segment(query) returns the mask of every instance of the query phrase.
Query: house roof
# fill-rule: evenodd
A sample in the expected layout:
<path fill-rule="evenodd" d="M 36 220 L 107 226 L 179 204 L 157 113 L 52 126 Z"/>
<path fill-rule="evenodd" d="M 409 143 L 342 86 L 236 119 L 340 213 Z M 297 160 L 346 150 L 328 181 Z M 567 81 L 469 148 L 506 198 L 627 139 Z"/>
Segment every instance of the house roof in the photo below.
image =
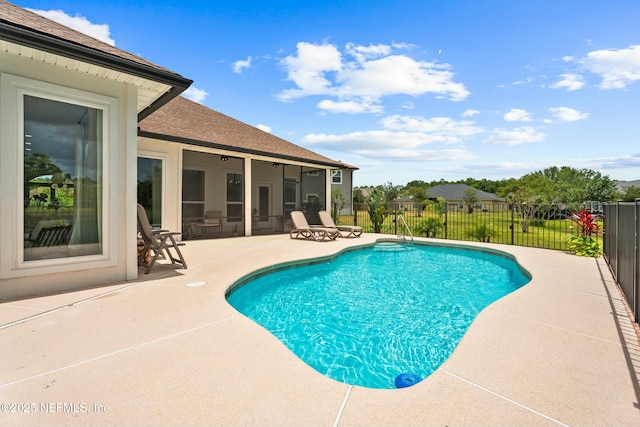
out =
<path fill-rule="evenodd" d="M 176 73 L 137 56 L 62 25 L 4 0 L 0 0 L 0 50 L 4 52 L 99 76 L 139 86 L 139 113 L 141 117 L 148 115 L 169 99 L 175 97 L 187 88 L 193 82 Z M 157 83 L 152 85 L 149 81 Z"/>
<path fill-rule="evenodd" d="M 500 201 L 502 198 L 498 197 L 494 194 L 479 190 L 465 184 L 440 184 L 427 189 L 430 198 L 442 197 L 446 200 L 462 200 L 465 190 L 471 189 L 476 191 L 478 198 L 485 201 L 492 200 Z"/>
<path fill-rule="evenodd" d="M 623 188 L 632 186 L 639 187 L 640 187 L 640 180 L 636 180 L 632 181 L 616 181 L 616 185 L 619 189 L 623 189 Z"/>
<path fill-rule="evenodd" d="M 278 158 L 341 168 L 345 168 L 349 166 L 328 158 L 278 137 L 182 97 L 178 96 L 139 123 L 139 136 L 219 149 Z"/>

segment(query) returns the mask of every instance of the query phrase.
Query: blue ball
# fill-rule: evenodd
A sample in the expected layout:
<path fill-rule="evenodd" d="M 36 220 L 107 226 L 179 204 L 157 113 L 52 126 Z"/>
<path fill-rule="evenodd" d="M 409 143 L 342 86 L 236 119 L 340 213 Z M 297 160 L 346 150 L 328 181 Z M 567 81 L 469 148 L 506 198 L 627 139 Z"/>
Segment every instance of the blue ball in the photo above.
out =
<path fill-rule="evenodd" d="M 395 380 L 395 384 L 397 388 L 403 388 L 411 386 L 421 381 L 421 380 L 417 375 L 410 373 L 404 373 L 399 375 L 398 375 Z"/>

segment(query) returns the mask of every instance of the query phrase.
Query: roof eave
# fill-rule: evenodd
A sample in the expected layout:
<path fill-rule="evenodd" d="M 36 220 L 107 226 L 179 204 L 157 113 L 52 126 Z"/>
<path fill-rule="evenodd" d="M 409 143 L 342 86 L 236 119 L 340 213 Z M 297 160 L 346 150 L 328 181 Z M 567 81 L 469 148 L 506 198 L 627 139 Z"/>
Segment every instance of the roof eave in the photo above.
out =
<path fill-rule="evenodd" d="M 67 41 L 8 23 L 0 21 L 0 39 L 19 44 L 43 51 L 96 65 L 157 82 L 169 85 L 173 88 L 161 96 L 150 105 L 139 113 L 139 120 L 143 119 L 188 88 L 194 81 L 183 77 L 178 74 L 149 66 L 94 49 Z"/>

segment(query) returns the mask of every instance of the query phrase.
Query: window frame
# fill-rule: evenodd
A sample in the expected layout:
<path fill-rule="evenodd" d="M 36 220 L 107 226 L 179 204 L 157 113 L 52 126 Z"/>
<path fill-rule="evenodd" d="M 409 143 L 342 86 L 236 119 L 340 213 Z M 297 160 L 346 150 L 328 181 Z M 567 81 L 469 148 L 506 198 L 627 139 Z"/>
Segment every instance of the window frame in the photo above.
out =
<path fill-rule="evenodd" d="M 0 186 L 12 189 L 5 195 L 5 199 L 10 201 L 0 206 L 0 215 L 3 219 L 0 232 L 7 245 L 7 253 L 11 256 L 3 256 L 0 262 L 0 278 L 22 277 L 32 275 L 35 269 L 42 274 L 90 269 L 117 265 L 117 260 L 112 251 L 113 244 L 117 238 L 117 227 L 112 224 L 117 220 L 109 216 L 111 204 L 117 199 L 118 170 L 112 170 L 112 158 L 118 159 L 120 151 L 118 145 L 111 141 L 117 134 L 119 104 L 117 98 L 5 73 L 0 73 L 0 129 L 2 133 L 2 148 Z M 101 243 L 101 253 L 96 254 L 24 261 L 24 149 L 24 96 L 31 96 L 100 110 L 102 114 L 102 149 L 100 155 L 102 181 L 101 196 L 99 200 L 102 218 Z"/>
<path fill-rule="evenodd" d="M 342 183 L 342 170 L 338 169 L 334 169 L 336 170 L 331 170 L 330 174 L 331 178 L 331 184 L 341 185 Z M 336 182 L 336 178 L 337 176 L 337 180 Z"/>

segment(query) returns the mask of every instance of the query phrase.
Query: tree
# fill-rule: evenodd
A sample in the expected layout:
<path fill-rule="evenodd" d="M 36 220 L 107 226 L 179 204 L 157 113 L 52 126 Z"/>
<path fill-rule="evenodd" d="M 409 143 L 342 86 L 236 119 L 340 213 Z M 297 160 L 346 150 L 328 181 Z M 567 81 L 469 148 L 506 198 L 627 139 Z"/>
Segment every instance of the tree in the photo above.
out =
<path fill-rule="evenodd" d="M 382 225 L 389 213 L 386 207 L 386 201 L 383 193 L 375 189 L 374 189 L 371 195 L 367 201 L 368 213 L 374 229 L 375 234 L 381 232 Z"/>
<path fill-rule="evenodd" d="M 365 197 L 361 188 L 355 188 L 353 192 L 353 203 L 365 203 Z"/>
<path fill-rule="evenodd" d="M 428 194 L 426 189 L 420 187 L 414 186 L 409 188 L 405 191 L 406 195 L 411 196 L 413 202 L 417 204 L 418 206 L 417 216 L 420 217 L 423 209 L 428 198 Z"/>
<path fill-rule="evenodd" d="M 627 186 L 622 189 L 615 198 L 620 200 L 624 202 L 633 202 L 640 197 L 640 187 L 634 186 Z"/>
<path fill-rule="evenodd" d="M 536 217 L 545 218 L 550 210 L 558 203 L 557 195 L 553 183 L 550 179 L 539 173 L 527 174 L 520 179 L 511 181 L 501 190 L 505 192 L 504 196 L 508 202 L 514 204 L 514 206 L 522 215 L 521 228 L 523 233 L 528 231 L 528 227 L 532 219 Z"/>
<path fill-rule="evenodd" d="M 399 197 L 400 194 L 401 186 L 394 186 L 391 182 L 387 182 L 378 188 L 381 192 L 383 198 L 388 202 L 392 202 Z"/>
<path fill-rule="evenodd" d="M 480 200 L 477 194 L 476 190 L 469 188 L 463 192 L 462 199 L 465 204 L 466 204 L 468 213 L 472 214 L 476 205 L 477 205 Z"/>
<path fill-rule="evenodd" d="M 331 190 L 331 197 L 332 209 L 335 207 L 334 217 L 338 214 L 343 207 L 347 200 L 339 188 L 335 188 Z"/>

